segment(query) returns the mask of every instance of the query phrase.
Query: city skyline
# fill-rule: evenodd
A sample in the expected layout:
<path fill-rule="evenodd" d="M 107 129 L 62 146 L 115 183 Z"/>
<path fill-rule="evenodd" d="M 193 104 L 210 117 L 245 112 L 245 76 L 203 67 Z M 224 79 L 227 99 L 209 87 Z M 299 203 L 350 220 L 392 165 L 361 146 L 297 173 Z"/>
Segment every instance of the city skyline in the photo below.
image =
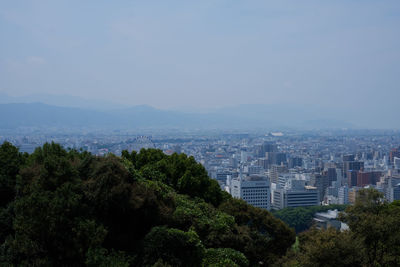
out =
<path fill-rule="evenodd" d="M 399 0 L 275 1 L 255 1 L 209 0 L 198 1 L 74 0 L 4 0 L 0 5 L 0 266 L 381 266 L 400 266 L 400 122 L 399 118 L 400 80 L 400 5 Z"/>

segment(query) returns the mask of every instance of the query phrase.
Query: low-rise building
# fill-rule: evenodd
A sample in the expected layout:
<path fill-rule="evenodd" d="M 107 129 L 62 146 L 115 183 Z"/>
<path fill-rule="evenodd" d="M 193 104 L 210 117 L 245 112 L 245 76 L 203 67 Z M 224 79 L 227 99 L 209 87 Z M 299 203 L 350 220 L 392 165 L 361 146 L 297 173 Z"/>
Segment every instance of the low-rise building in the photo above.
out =
<path fill-rule="evenodd" d="M 314 215 L 314 217 L 313 221 L 315 226 L 319 229 L 326 229 L 329 227 L 333 227 L 338 230 L 346 230 L 348 229 L 348 225 L 338 220 L 338 216 L 339 214 L 338 210 L 334 209 L 336 210 L 329 210 L 326 212 L 319 212 Z"/>

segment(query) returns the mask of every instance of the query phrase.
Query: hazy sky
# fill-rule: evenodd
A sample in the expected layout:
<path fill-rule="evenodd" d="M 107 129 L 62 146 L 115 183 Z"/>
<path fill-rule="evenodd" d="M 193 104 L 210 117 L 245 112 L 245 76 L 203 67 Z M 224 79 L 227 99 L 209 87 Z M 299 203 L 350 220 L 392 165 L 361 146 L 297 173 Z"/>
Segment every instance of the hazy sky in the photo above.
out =
<path fill-rule="evenodd" d="M 332 108 L 377 109 L 382 105 L 389 111 L 398 112 L 400 93 L 400 1 L 339 0 L 331 1 L 239 1 L 233 0 L 169 1 L 108 1 L 1 0 L 0 5 L 0 91 L 15 96 L 40 93 L 65 94 L 90 98 L 103 99 L 126 104 L 146 104 L 161 108 L 182 107 L 211 107 L 241 104 L 282 103 L 318 104 Z"/>

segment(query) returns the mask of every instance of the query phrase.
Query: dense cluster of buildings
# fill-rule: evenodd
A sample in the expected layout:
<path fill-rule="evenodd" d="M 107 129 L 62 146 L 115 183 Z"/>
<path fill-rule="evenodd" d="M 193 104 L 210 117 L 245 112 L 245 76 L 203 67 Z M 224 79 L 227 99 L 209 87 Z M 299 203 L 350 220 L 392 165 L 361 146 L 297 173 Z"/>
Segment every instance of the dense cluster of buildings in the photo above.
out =
<path fill-rule="evenodd" d="M 346 204 L 353 203 L 359 190 L 366 187 L 372 187 L 382 192 L 388 201 L 400 200 L 400 133 L 395 131 L 355 131 L 343 130 L 337 131 L 291 132 L 279 133 L 239 133 L 160 132 L 150 135 L 136 134 L 127 132 L 63 134 L 46 135 L 42 134 L 17 135 L 13 134 L 0 136 L 0 142 L 7 140 L 20 147 L 21 151 L 31 152 L 45 142 L 55 141 L 67 148 L 82 149 L 97 155 L 103 155 L 109 153 L 120 154 L 122 150 L 139 150 L 143 148 L 155 148 L 163 150 L 165 154 L 182 153 L 192 156 L 206 168 L 210 177 L 218 181 L 222 189 L 228 191 L 233 197 L 240 198 L 255 206 L 267 209 L 280 209 L 288 207 L 309 206 L 328 204 Z"/>
<path fill-rule="evenodd" d="M 211 160 L 205 164 L 211 176 L 220 182 L 221 187 L 234 197 L 243 199 L 249 203 L 259 207 L 270 209 L 280 209 L 288 207 L 311 206 L 329 204 L 349 204 L 354 203 L 359 190 L 363 188 L 374 188 L 383 193 L 387 201 L 400 200 L 400 169 L 398 165 L 400 148 L 391 148 L 378 145 L 375 149 L 372 145 L 365 148 L 361 146 L 357 150 L 345 149 L 341 151 L 332 146 L 332 151 L 325 155 L 318 149 L 314 150 L 310 149 L 297 150 L 292 154 L 287 148 L 294 145 L 292 140 L 291 145 L 285 144 L 282 139 L 272 139 L 250 146 L 242 145 L 230 157 L 222 156 L 226 160 Z M 245 195 L 239 192 L 241 188 L 251 188 Z M 263 190 L 256 190 L 259 185 Z M 319 143 L 320 147 L 327 144 Z M 271 205 L 264 205 L 270 201 Z M 254 199 L 263 201 L 254 202 Z M 264 190 L 269 187 L 269 191 Z"/>

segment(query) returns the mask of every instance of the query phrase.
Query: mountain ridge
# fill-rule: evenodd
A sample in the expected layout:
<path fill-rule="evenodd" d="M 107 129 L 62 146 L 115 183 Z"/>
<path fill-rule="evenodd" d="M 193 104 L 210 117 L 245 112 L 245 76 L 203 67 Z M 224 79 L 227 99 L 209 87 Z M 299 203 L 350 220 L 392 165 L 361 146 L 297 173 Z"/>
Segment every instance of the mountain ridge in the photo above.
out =
<path fill-rule="evenodd" d="M 303 117 L 305 112 L 291 108 L 288 112 L 284 113 L 273 106 L 253 111 L 249 109 L 247 113 L 238 108 L 231 108 L 220 111 L 214 111 L 211 113 L 190 113 L 158 109 L 147 105 L 133 106 L 128 108 L 124 108 L 105 110 L 99 110 L 71 107 L 63 107 L 36 102 L 34 103 L 16 103 L 0 104 L 0 127 L 9 129 L 21 127 L 81 127 L 114 128 L 122 129 L 135 128 L 160 128 L 165 127 L 178 128 L 213 129 L 229 129 L 292 128 L 350 128 L 354 125 L 339 120 L 327 119 L 318 119 Z"/>

